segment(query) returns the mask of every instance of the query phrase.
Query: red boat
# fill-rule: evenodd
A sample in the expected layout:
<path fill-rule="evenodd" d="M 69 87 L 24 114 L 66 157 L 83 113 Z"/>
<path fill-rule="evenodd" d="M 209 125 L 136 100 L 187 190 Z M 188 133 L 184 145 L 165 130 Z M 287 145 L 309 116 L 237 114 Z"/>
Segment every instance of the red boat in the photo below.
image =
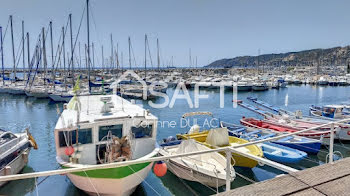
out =
<path fill-rule="evenodd" d="M 302 123 L 297 121 L 289 122 L 279 122 L 278 119 L 270 119 L 260 120 L 252 118 L 245 118 L 243 117 L 240 121 L 242 125 L 243 125 L 251 127 L 255 127 L 269 129 L 281 132 L 287 132 L 291 133 L 314 127 L 319 125 L 315 125 L 312 123 Z M 297 135 L 315 139 L 328 138 L 330 137 L 330 128 L 325 128 L 327 129 L 317 130 L 313 130 L 307 131 L 299 134 Z"/>

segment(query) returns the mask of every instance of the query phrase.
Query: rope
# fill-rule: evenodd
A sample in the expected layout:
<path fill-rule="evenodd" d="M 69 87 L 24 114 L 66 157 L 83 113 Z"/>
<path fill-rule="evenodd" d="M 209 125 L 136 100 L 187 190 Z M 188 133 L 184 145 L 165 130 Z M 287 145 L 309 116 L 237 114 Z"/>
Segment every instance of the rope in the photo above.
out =
<path fill-rule="evenodd" d="M 134 171 L 136 170 L 132 169 L 128 164 L 128 166 L 134 173 L 135 174 L 144 182 L 158 195 L 161 196 L 161 194 L 154 189 L 148 182 L 144 179 L 136 172 Z"/>
<path fill-rule="evenodd" d="M 3 37 L 3 41 L 5 39 L 8 28 L 10 21 L 10 17 L 8 20 L 8 23 L 7 23 L 5 31 Z"/>
<path fill-rule="evenodd" d="M 96 188 L 93 184 L 90 178 L 86 172 L 85 170 L 84 172 L 88 179 L 90 183 L 95 191 L 95 193 L 99 196 L 100 196 L 100 195 Z"/>

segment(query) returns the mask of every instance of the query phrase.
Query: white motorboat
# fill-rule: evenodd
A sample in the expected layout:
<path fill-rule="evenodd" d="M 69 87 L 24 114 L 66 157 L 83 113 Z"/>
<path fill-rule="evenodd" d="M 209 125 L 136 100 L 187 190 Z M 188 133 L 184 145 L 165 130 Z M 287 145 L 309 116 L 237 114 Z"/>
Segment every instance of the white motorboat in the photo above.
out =
<path fill-rule="evenodd" d="M 220 154 L 216 152 L 214 153 L 208 153 L 197 155 L 192 156 L 175 158 L 171 159 L 167 162 L 168 169 L 174 174 L 178 177 L 186 180 L 199 182 L 208 186 L 215 187 L 219 187 L 225 185 L 226 181 L 226 161 L 225 157 Z M 192 152 L 207 150 L 211 149 L 209 148 L 190 139 L 191 140 L 183 140 L 180 144 L 174 145 L 166 145 L 160 149 L 159 153 L 163 156 L 167 156 Z M 235 178 L 235 172 L 232 166 L 230 168 L 230 177 L 231 183 Z"/>
<path fill-rule="evenodd" d="M 22 133 L 14 134 L 10 132 L 6 131 L 0 129 L 0 176 L 12 175 L 20 172 L 28 162 L 28 157 L 31 147 L 37 148 L 35 141 L 28 131 L 26 133 Z M 4 185 L 7 182 L 0 182 L 0 186 Z"/>

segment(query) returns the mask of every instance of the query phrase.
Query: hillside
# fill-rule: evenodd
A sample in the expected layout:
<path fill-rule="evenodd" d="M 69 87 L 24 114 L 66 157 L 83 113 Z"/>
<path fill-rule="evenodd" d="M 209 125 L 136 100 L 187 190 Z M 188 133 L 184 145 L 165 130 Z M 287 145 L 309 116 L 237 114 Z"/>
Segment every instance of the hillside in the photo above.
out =
<path fill-rule="evenodd" d="M 345 66 L 349 60 L 350 54 L 350 45 L 345 47 L 337 47 L 326 49 L 315 49 L 296 52 L 292 52 L 277 54 L 265 54 L 258 56 L 242 56 L 229 59 L 221 59 L 213 62 L 205 67 L 218 68 L 246 67 L 254 67 L 258 65 L 263 66 L 263 65 L 270 66 L 316 66 L 318 62 L 322 66 Z"/>

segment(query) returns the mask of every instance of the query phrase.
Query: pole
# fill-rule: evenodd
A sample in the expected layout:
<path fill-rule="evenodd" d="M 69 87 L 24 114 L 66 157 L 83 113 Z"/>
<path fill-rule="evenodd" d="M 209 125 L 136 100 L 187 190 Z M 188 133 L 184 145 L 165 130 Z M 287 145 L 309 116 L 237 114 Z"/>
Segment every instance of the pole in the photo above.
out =
<path fill-rule="evenodd" d="M 14 45 L 13 30 L 13 22 L 12 15 L 10 15 L 10 18 L 11 32 L 12 48 L 13 58 L 14 70 L 13 68 L 14 78 L 16 82 L 16 66 L 15 51 Z M 16 86 L 16 83 L 15 84 Z"/>
<path fill-rule="evenodd" d="M 230 191 L 231 187 L 231 160 L 232 154 L 230 150 L 226 150 L 225 153 L 226 151 L 226 192 Z"/>
<path fill-rule="evenodd" d="M 158 71 L 160 71 L 160 58 L 159 45 L 159 40 L 157 37 L 157 59 L 158 67 Z"/>
<path fill-rule="evenodd" d="M 94 44 L 92 41 L 92 51 L 93 57 L 92 66 L 94 69 L 95 65 L 95 60 L 94 56 L 95 56 L 94 48 Z"/>
<path fill-rule="evenodd" d="M 50 30 L 50 39 L 51 45 L 50 43 L 51 47 L 51 56 L 52 70 L 52 74 L 51 72 L 53 83 L 53 87 L 55 90 L 55 74 L 56 74 L 54 62 L 54 57 L 53 42 L 52 26 L 52 22 L 51 20 L 49 24 Z"/>
<path fill-rule="evenodd" d="M 129 52 L 129 68 L 131 71 L 131 41 L 129 36 L 128 38 Z"/>
<path fill-rule="evenodd" d="M 104 54 L 103 45 L 101 46 L 102 52 L 102 70 L 104 73 Z"/>
<path fill-rule="evenodd" d="M 110 64 L 111 68 L 111 72 L 113 76 L 114 63 L 114 59 L 113 50 L 114 50 L 113 45 L 113 39 L 112 34 L 110 34 L 111 48 L 111 66 Z"/>
<path fill-rule="evenodd" d="M 73 40 L 72 20 L 72 14 L 69 14 L 70 27 L 71 43 L 71 74 L 73 86 L 75 85 L 74 74 L 74 70 L 73 72 L 74 66 L 74 55 Z"/>
<path fill-rule="evenodd" d="M 91 92 L 90 83 L 90 54 L 89 47 L 90 41 L 89 26 L 89 0 L 86 0 L 87 14 L 87 51 L 88 59 L 87 57 L 88 67 L 88 75 L 89 89 L 89 93 Z"/>
<path fill-rule="evenodd" d="M 334 140 L 334 130 L 335 132 L 334 127 L 334 123 L 332 123 L 331 126 L 331 131 L 330 140 L 329 155 L 329 163 L 333 164 L 333 156 Z"/>
<path fill-rule="evenodd" d="M 65 71 L 66 67 L 65 56 L 66 55 L 65 52 L 65 36 L 64 27 L 62 27 L 63 41 L 62 40 L 63 54 L 63 66 L 64 66 L 63 70 L 64 74 L 64 78 L 65 90 L 67 91 L 66 79 L 66 75 Z"/>
<path fill-rule="evenodd" d="M 2 28 L 0 25 L 0 35 L 1 47 L 0 45 L 1 49 L 0 47 L 1 51 L 1 56 L 2 70 L 3 85 L 3 86 L 5 85 L 4 74 L 4 68 L 3 53 L 3 41 L 2 32 Z"/>
<path fill-rule="evenodd" d="M 146 68 L 147 70 L 146 66 L 147 62 L 147 36 L 145 33 L 145 60 L 144 64 L 145 68 L 145 76 L 144 80 L 146 81 L 147 72 Z"/>
<path fill-rule="evenodd" d="M 26 35 L 27 37 L 27 55 L 28 67 L 29 69 L 30 63 L 30 47 L 29 43 L 30 45 L 29 38 L 29 33 L 28 31 Z M 28 85 L 29 78 L 28 76 L 27 79 L 27 83 Z M 29 71 L 28 69 L 28 74 L 27 74 L 29 77 Z"/>
<path fill-rule="evenodd" d="M 43 55 L 44 69 L 45 69 L 44 72 L 44 85 L 46 89 L 46 80 L 47 70 L 47 66 L 46 51 L 45 36 L 45 30 L 43 26 L 42 30 L 43 50 Z"/>
<path fill-rule="evenodd" d="M 22 47 L 23 59 L 22 57 L 23 61 L 23 83 L 25 80 L 24 81 L 25 76 L 25 45 L 24 41 L 25 43 L 24 39 L 25 41 L 24 32 L 24 21 L 22 21 Z"/>

